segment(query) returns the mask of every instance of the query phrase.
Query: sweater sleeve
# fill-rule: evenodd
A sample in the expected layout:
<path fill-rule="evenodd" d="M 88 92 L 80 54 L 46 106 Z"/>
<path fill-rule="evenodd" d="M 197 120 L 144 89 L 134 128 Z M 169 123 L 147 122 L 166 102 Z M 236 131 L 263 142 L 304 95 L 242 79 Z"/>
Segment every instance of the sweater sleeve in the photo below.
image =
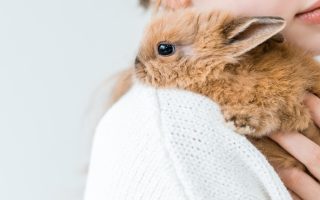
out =
<path fill-rule="evenodd" d="M 263 199 L 288 200 L 290 196 L 277 175 L 261 154 L 243 137 L 233 132 L 225 126 L 219 107 L 209 99 L 200 95 L 185 91 L 173 89 L 163 89 L 157 90 L 137 83 L 126 95 L 107 112 L 98 125 L 94 141 L 85 196 L 85 200 L 204 200 L 208 200 Z"/>

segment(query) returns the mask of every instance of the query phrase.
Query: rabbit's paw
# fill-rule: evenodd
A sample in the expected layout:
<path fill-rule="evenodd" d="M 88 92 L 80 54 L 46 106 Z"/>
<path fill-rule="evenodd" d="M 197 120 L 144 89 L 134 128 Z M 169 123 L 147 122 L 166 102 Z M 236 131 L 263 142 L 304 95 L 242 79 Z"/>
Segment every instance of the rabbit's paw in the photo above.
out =
<path fill-rule="evenodd" d="M 231 115 L 225 114 L 226 125 L 234 131 L 242 135 L 255 135 L 256 130 L 256 126 L 252 123 L 256 120 L 252 120 L 252 116 L 246 115 Z"/>

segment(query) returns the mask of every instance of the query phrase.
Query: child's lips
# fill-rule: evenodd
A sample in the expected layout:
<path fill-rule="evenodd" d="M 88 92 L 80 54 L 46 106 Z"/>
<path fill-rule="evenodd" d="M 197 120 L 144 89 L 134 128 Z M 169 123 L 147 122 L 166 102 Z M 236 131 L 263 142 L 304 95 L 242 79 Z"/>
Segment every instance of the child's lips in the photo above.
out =
<path fill-rule="evenodd" d="M 301 12 L 296 15 L 297 18 L 307 23 L 312 24 L 320 24 L 320 1 L 319 1 L 311 7 L 306 10 Z"/>

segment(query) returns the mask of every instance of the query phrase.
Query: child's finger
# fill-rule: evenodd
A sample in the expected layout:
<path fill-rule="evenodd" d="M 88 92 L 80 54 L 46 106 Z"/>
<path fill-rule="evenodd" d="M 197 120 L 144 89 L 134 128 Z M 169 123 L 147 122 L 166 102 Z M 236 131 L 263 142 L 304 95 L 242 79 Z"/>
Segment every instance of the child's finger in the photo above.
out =
<path fill-rule="evenodd" d="M 298 200 L 300 195 L 301 199 L 312 200 L 318 200 L 320 195 L 320 187 L 319 183 L 314 180 L 314 179 L 304 172 L 299 170 L 295 168 L 291 168 L 293 169 L 289 169 L 279 170 L 278 172 L 282 180 L 289 190 L 293 191 L 294 193 L 298 195 L 298 196 L 293 196 Z"/>
<path fill-rule="evenodd" d="M 299 197 L 293 192 L 289 190 L 290 193 L 293 200 L 303 200 Z"/>
<path fill-rule="evenodd" d="M 270 137 L 287 151 L 306 166 L 310 172 L 311 173 L 312 173 L 317 180 L 320 180 L 320 146 L 319 146 L 312 141 L 306 137 L 299 133 L 275 133 L 277 134 L 272 134 Z M 320 190 L 319 188 L 319 192 L 320 194 Z"/>

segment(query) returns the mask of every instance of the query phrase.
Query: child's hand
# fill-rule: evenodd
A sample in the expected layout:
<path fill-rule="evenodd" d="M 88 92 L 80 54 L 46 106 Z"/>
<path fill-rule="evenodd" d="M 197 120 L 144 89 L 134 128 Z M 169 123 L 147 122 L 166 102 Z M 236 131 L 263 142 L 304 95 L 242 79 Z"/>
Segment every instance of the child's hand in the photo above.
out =
<path fill-rule="evenodd" d="M 319 146 L 301 134 L 297 133 L 278 133 L 273 135 L 270 137 L 285 149 L 308 168 L 308 169 L 314 177 L 314 178 L 302 171 L 295 169 L 278 170 L 279 175 L 288 189 L 292 191 L 294 199 L 318 200 L 320 196 L 320 146 Z M 320 99 L 314 95 L 308 94 L 305 99 L 305 103 L 310 109 L 313 120 L 319 128 L 320 126 Z"/>

